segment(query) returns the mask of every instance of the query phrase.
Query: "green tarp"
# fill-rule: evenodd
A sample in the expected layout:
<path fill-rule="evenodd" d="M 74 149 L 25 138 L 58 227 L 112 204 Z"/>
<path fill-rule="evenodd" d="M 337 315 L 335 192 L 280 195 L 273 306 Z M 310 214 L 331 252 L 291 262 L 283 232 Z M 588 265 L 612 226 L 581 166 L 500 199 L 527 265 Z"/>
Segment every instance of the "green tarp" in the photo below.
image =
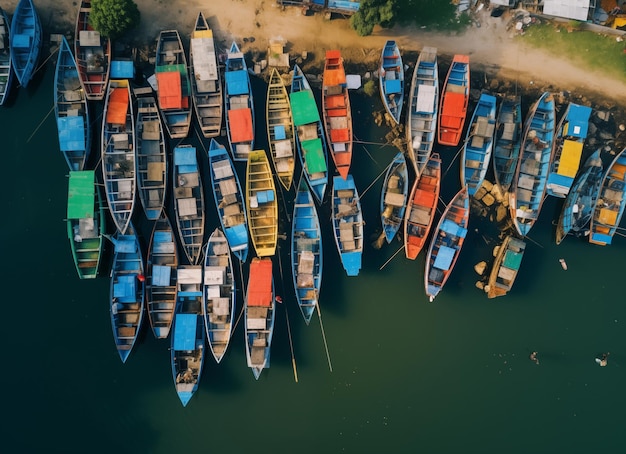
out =
<path fill-rule="evenodd" d="M 307 170 L 309 174 L 313 174 L 322 172 L 326 172 L 327 168 L 323 151 L 321 139 L 317 138 L 304 141 L 301 144 L 302 149 L 305 160 Z"/>
<path fill-rule="evenodd" d="M 306 90 L 293 93 L 290 94 L 290 98 L 294 123 L 295 126 L 300 126 L 306 124 L 317 122 L 320 120 L 319 114 L 313 94 L 310 90 Z"/>
<path fill-rule="evenodd" d="M 95 178 L 94 171 L 90 170 L 86 171 L 70 171 L 69 179 L 68 202 L 67 215 L 68 219 L 78 219 L 93 218 L 94 214 L 95 196 L 95 189 L 94 184 Z"/>
<path fill-rule="evenodd" d="M 514 252 L 510 250 L 506 251 L 504 259 L 503 264 L 506 267 L 514 270 L 518 270 L 520 266 L 522 260 L 523 254 Z"/>

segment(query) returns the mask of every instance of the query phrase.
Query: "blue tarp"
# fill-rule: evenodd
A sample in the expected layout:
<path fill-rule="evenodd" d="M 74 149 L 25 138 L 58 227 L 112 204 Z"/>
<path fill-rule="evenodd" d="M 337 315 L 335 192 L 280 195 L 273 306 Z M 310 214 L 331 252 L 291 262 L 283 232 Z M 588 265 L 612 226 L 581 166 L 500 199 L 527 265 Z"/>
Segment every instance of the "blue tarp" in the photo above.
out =
<path fill-rule="evenodd" d="M 118 282 L 114 283 L 113 297 L 118 298 L 135 297 L 135 287 L 136 275 L 124 275 L 118 277 Z"/>
<path fill-rule="evenodd" d="M 12 37 L 12 41 L 11 43 L 12 47 L 17 48 L 21 48 L 25 49 L 30 48 L 31 37 L 30 35 L 22 34 L 16 34 Z"/>
<path fill-rule="evenodd" d="M 348 276 L 358 276 L 361 267 L 362 259 L 362 252 L 348 252 L 341 254 L 341 258 L 343 266 Z"/>
<path fill-rule="evenodd" d="M 441 229 L 448 234 L 458 237 L 463 238 L 466 236 L 467 230 L 448 219 L 446 219 L 442 222 Z"/>
<path fill-rule="evenodd" d="M 278 140 L 283 140 L 286 138 L 285 129 L 284 125 L 278 125 L 274 127 L 274 131 L 275 139 Z"/>
<path fill-rule="evenodd" d="M 247 230 L 245 224 L 239 224 L 237 225 L 226 229 L 225 232 L 228 242 L 231 247 L 235 247 L 242 244 L 247 244 L 248 240 Z"/>
<path fill-rule="evenodd" d="M 248 86 L 248 75 L 246 70 L 238 70 L 236 71 L 229 71 L 225 72 L 225 77 L 227 93 L 229 95 L 240 95 L 249 93 Z"/>
<path fill-rule="evenodd" d="M 85 151 L 85 135 L 84 118 L 81 116 L 69 116 L 67 117 L 61 117 L 57 119 L 60 147 L 61 151 Z"/>
<path fill-rule="evenodd" d="M 114 244 L 116 253 L 136 253 L 136 242 L 131 238 L 125 238 L 117 239 Z"/>
<path fill-rule="evenodd" d="M 196 147 L 176 147 L 174 151 L 174 162 L 176 166 L 187 165 L 197 166 Z"/>
<path fill-rule="evenodd" d="M 449 270 L 456 250 L 446 246 L 441 246 L 438 251 L 437 256 L 433 265 L 436 268 L 443 270 Z"/>
<path fill-rule="evenodd" d="M 173 241 L 171 232 L 167 231 L 157 231 L 155 232 L 154 233 L 154 240 L 153 238 L 154 243 L 168 243 Z"/>
<path fill-rule="evenodd" d="M 134 72 L 134 66 L 132 61 L 126 61 L 114 60 L 111 62 L 110 73 L 110 79 L 133 79 L 135 75 Z"/>
<path fill-rule="evenodd" d="M 152 270 L 152 286 L 170 286 L 171 267 L 169 266 L 157 265 L 153 265 Z"/>
<path fill-rule="evenodd" d="M 392 79 L 394 80 L 386 80 L 385 83 L 385 90 L 387 94 L 393 94 L 400 93 L 401 91 L 401 81 L 397 79 Z"/>
<path fill-rule="evenodd" d="M 566 135 L 575 137 L 586 138 L 588 131 L 588 124 L 592 109 L 586 106 L 582 106 L 575 104 L 570 104 L 567 118 L 569 122 Z"/>
<path fill-rule="evenodd" d="M 337 0 L 328 0 L 328 8 L 332 9 L 341 10 L 345 10 L 353 12 L 357 12 L 360 6 L 360 1 Z"/>
<path fill-rule="evenodd" d="M 175 314 L 174 333 L 174 350 L 191 351 L 195 349 L 196 326 L 197 314 Z"/>
<path fill-rule="evenodd" d="M 258 191 L 256 194 L 258 203 L 265 203 L 269 202 L 274 201 L 274 192 L 270 189 L 262 191 Z"/>

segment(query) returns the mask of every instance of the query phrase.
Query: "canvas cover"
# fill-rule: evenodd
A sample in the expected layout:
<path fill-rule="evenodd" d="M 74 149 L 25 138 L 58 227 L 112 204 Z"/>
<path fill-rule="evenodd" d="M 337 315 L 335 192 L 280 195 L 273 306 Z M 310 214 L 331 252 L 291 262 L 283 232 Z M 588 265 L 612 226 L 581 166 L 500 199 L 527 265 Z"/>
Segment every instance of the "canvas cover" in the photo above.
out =
<path fill-rule="evenodd" d="M 265 259 L 263 260 L 254 260 L 250 265 L 247 301 L 248 306 L 262 306 L 269 307 L 272 303 L 272 261 Z"/>
<path fill-rule="evenodd" d="M 179 109 L 183 108 L 181 78 L 180 73 L 176 72 L 158 72 L 156 73 L 158 88 L 159 105 L 161 109 Z"/>
<path fill-rule="evenodd" d="M 507 250 L 505 254 L 503 262 L 503 266 L 511 269 L 518 270 L 522 261 L 523 253 L 517 253 L 511 250 Z"/>
<path fill-rule="evenodd" d="M 420 85 L 419 87 L 415 111 L 422 113 L 434 113 L 435 108 L 435 104 L 436 88 L 434 85 Z"/>
<path fill-rule="evenodd" d="M 467 230 L 450 220 L 451 219 L 446 219 L 442 222 L 441 229 L 442 231 L 447 233 L 447 234 L 462 238 L 466 237 Z"/>
<path fill-rule="evenodd" d="M 76 219 L 93 218 L 94 214 L 95 194 L 94 184 L 95 180 L 94 170 L 86 170 L 84 171 L 70 171 L 69 178 L 68 201 L 67 215 L 68 219 Z"/>
<path fill-rule="evenodd" d="M 193 58 L 194 75 L 197 80 L 204 81 L 210 80 L 215 81 L 218 79 L 217 61 L 215 51 L 212 30 L 194 31 L 191 41 L 191 51 Z"/>
<path fill-rule="evenodd" d="M 327 167 L 321 139 L 315 137 L 315 139 L 303 141 L 301 145 L 302 150 L 305 160 L 306 169 L 309 174 L 321 173 L 327 171 Z"/>
<path fill-rule="evenodd" d="M 197 314 L 175 314 L 174 333 L 174 344 L 173 349 L 180 351 L 191 351 L 195 349 L 195 344 L 197 320 Z"/>
<path fill-rule="evenodd" d="M 452 248 L 442 245 L 439 249 L 437 256 L 433 265 L 436 268 L 443 270 L 449 270 L 455 255 L 456 250 Z"/>
<path fill-rule="evenodd" d="M 323 82 L 324 86 L 329 86 L 346 85 L 346 78 L 344 68 L 338 69 L 325 69 L 323 76 Z"/>
<path fill-rule="evenodd" d="M 225 72 L 226 91 L 229 96 L 241 95 L 249 93 L 249 77 L 247 71 L 242 69 L 243 70 L 229 71 Z"/>
<path fill-rule="evenodd" d="M 176 147 L 174 150 L 174 164 L 177 166 L 197 166 L 196 148 L 194 147 L 182 146 L 184 147 Z"/>
<path fill-rule="evenodd" d="M 169 286 L 170 284 L 171 272 L 172 268 L 170 266 L 158 265 L 153 265 L 152 270 L 152 286 Z"/>
<path fill-rule="evenodd" d="M 250 108 L 242 108 L 244 109 L 228 110 L 229 127 L 231 142 L 235 143 L 252 141 L 253 139 L 252 113 Z"/>
<path fill-rule="evenodd" d="M 592 110 L 590 107 L 577 105 L 572 103 L 569 107 L 567 117 L 568 122 L 563 133 L 564 136 L 570 136 L 583 139 L 586 138 L 588 131 L 589 118 L 591 114 Z"/>
<path fill-rule="evenodd" d="M 583 147 L 583 143 L 569 140 L 565 140 L 563 146 L 557 172 L 560 175 L 572 178 L 572 179 L 576 176 L 580 163 Z"/>
<path fill-rule="evenodd" d="M 302 90 L 304 91 L 292 92 L 290 95 L 290 99 L 294 124 L 296 126 L 300 126 L 306 124 L 319 122 L 320 118 L 318 108 L 311 90 Z"/>
<path fill-rule="evenodd" d="M 127 112 L 129 105 L 129 89 L 125 87 L 123 88 L 113 88 L 109 95 L 107 111 L 106 122 L 111 124 L 126 125 L 126 120 Z"/>
<path fill-rule="evenodd" d="M 58 118 L 57 123 L 59 135 L 60 151 L 85 151 L 85 136 L 84 117 L 80 116 L 68 116 Z"/>

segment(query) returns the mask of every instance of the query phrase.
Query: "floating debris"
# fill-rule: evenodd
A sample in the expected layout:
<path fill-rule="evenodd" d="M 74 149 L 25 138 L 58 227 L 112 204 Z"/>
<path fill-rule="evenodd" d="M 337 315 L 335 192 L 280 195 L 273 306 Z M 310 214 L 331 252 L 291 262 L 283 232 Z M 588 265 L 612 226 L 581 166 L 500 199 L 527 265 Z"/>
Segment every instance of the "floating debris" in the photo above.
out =
<path fill-rule="evenodd" d="M 559 261 L 563 270 L 567 270 L 568 268 L 566 261 L 562 258 L 560 258 Z"/>

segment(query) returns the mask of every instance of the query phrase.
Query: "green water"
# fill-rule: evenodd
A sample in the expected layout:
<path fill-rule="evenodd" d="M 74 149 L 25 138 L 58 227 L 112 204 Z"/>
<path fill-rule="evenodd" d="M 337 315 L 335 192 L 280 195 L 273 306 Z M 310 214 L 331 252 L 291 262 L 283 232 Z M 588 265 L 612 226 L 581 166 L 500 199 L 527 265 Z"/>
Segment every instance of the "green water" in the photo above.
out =
<path fill-rule="evenodd" d="M 473 229 L 489 230 L 474 218 L 461 258 L 443 292 L 429 305 L 423 291 L 423 254 L 414 262 L 405 260 L 402 252 L 380 271 L 381 267 L 401 246 L 397 241 L 377 251 L 367 242 L 360 276 L 348 279 L 340 265 L 330 227 L 328 202 L 321 208 L 325 249 L 321 309 L 332 369 L 327 359 L 317 317 L 307 327 L 294 303 L 286 257 L 288 242 L 281 242 L 283 281 L 277 272 L 277 287 L 286 303 L 278 307 L 271 365 L 256 382 L 246 365 L 242 325 L 237 327 L 227 355 L 219 366 L 207 357 L 200 387 L 186 409 L 182 407 L 174 389 L 169 360 L 169 341 L 156 341 L 146 327 L 126 364 L 122 364 L 115 349 L 109 320 L 107 255 L 100 279 L 81 282 L 76 275 L 65 231 L 67 169 L 58 147 L 52 105 L 53 64 L 49 64 L 28 90 L 20 89 L 8 107 L 0 109 L 2 140 L 4 203 L 1 273 L 5 284 L 2 319 L 5 365 L 1 376 L 4 416 L 0 429 L 2 452 L 37 453 L 178 453 L 182 452 L 373 453 L 625 453 L 625 335 L 626 307 L 621 286 L 626 241 L 618 236 L 611 247 L 595 247 L 570 238 L 555 247 L 552 219 L 556 219 L 560 202 L 549 198 L 531 237 L 516 285 L 508 296 L 490 301 L 475 285 L 474 263 L 489 258 L 491 249 Z M 395 155 L 395 148 L 355 145 L 353 174 L 363 199 L 368 239 L 380 232 L 378 210 L 382 178 L 365 191 Z M 380 100 L 352 93 L 356 137 L 379 143 L 387 130 L 373 126 L 370 111 L 381 109 Z M 443 181 L 442 198 L 447 201 L 459 188 L 458 167 L 453 166 Z M 264 137 L 262 83 L 257 80 L 257 134 Z M 610 350 L 608 367 L 597 367 L 594 356 Z M 296 383 L 286 317 L 288 311 L 297 377 Z M 444 149 L 444 170 L 452 160 L 455 150 Z M 218 225 L 214 213 L 209 211 L 207 233 Z M 532 350 L 539 351 L 539 367 L 527 358 Z M 566 258 L 570 270 L 563 272 L 557 259 Z"/>

